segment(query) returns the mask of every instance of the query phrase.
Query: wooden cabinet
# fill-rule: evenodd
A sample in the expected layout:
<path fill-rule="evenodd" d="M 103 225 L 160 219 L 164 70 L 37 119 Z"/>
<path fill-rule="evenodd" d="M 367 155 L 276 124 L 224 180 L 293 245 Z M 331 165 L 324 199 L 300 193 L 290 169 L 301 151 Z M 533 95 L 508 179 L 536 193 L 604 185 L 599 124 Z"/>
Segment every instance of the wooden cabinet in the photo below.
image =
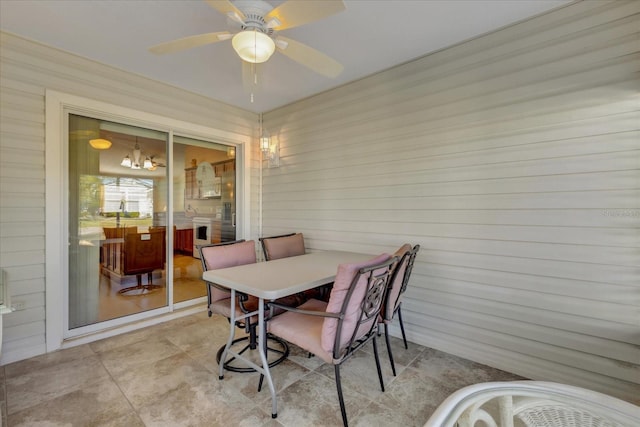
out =
<path fill-rule="evenodd" d="M 199 185 L 197 177 L 197 167 L 193 167 L 185 169 L 185 200 L 201 199 L 212 198 L 207 192 L 203 193 Z M 211 164 L 216 179 L 222 177 L 223 173 L 231 171 L 235 171 L 235 160 L 227 160 L 229 161 L 220 162 Z M 217 194 L 214 198 L 219 198 L 219 194 Z M 218 179 L 218 191 L 220 181 Z"/>
<path fill-rule="evenodd" d="M 212 223 L 211 238 L 211 243 L 221 243 L 221 222 L 219 221 L 213 221 Z"/>
<path fill-rule="evenodd" d="M 181 230 L 176 230 L 174 238 L 174 251 L 189 254 L 193 254 L 193 229 L 179 229 Z"/>
<path fill-rule="evenodd" d="M 185 199 L 199 199 L 199 191 L 198 184 L 196 178 L 196 168 L 189 168 L 185 170 Z"/>
<path fill-rule="evenodd" d="M 235 171 L 235 160 L 229 160 L 231 161 L 220 162 L 222 163 L 217 163 L 213 165 L 214 167 L 215 175 L 216 177 L 220 177 L 222 176 L 224 172 Z"/>

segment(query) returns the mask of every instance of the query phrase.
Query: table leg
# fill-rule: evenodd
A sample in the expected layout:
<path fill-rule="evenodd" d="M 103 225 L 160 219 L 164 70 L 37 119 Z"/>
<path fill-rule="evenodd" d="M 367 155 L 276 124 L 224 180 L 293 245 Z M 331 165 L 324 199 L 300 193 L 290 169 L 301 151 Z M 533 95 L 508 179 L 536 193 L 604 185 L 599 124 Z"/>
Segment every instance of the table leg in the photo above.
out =
<path fill-rule="evenodd" d="M 265 351 L 266 347 L 266 329 L 264 323 L 264 298 L 259 298 L 259 322 L 258 326 L 259 330 L 259 351 L 262 362 L 265 377 L 266 377 L 272 398 L 272 418 L 277 418 L 277 398 L 274 385 L 270 373 L 269 365 Z"/>
<path fill-rule="evenodd" d="M 231 295 L 230 302 L 231 306 L 230 311 L 230 331 L 228 340 L 221 355 L 219 365 L 219 378 L 221 381 L 224 377 L 224 365 L 228 352 L 232 345 L 235 338 L 235 325 L 236 321 L 235 310 L 235 305 L 236 291 L 233 289 L 231 289 Z"/>
<path fill-rule="evenodd" d="M 275 389 L 270 372 L 266 351 L 266 334 L 264 308 L 264 301 L 261 297 L 259 300 L 258 317 L 258 350 L 262 364 L 261 367 L 247 359 L 242 355 L 234 352 L 231 347 L 235 338 L 235 324 L 237 319 L 235 303 L 236 291 L 232 288 L 230 301 L 231 305 L 230 316 L 230 332 L 228 340 L 221 355 L 219 363 L 219 378 L 221 381 L 224 377 L 224 365 L 228 354 L 242 359 L 257 371 L 263 374 L 266 378 L 272 398 L 272 418 L 277 418 L 277 398 Z M 241 319 L 255 315 L 255 311 L 241 316 Z"/>

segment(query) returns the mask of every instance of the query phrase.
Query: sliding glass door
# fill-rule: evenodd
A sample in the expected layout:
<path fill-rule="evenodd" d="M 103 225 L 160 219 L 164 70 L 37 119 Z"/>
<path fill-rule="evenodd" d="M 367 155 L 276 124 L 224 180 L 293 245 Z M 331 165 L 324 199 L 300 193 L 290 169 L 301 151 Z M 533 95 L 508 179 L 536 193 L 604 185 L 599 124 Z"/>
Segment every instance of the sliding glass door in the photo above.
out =
<path fill-rule="evenodd" d="M 70 113 L 68 117 L 68 257 L 67 327 L 70 336 L 125 322 L 125 317 L 134 319 L 142 313 L 203 301 L 206 295 L 197 245 L 235 240 L 235 147 L 136 126 Z"/>
<path fill-rule="evenodd" d="M 202 280 L 202 268 L 197 246 L 235 240 L 235 148 L 198 139 L 179 136 L 173 136 L 173 185 L 174 193 L 172 210 L 175 237 L 173 255 L 173 302 L 179 303 L 201 296 L 206 296 L 206 289 Z"/>
<path fill-rule="evenodd" d="M 155 219 L 157 214 L 167 203 L 167 169 L 166 164 L 168 140 L 168 133 L 78 115 L 69 114 L 69 129 L 68 178 L 69 182 L 68 215 L 69 241 L 68 328 L 72 329 L 166 306 L 168 302 L 166 275 L 167 255 L 167 234 L 165 226 L 157 226 Z"/>

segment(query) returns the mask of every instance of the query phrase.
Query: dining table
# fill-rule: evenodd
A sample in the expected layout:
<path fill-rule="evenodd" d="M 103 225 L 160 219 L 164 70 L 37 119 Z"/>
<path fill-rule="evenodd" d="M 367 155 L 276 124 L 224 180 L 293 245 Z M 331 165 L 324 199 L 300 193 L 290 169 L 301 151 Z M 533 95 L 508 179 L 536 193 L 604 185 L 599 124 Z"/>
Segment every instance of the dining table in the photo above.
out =
<path fill-rule="evenodd" d="M 336 276 L 338 265 L 365 261 L 376 255 L 353 252 L 328 250 L 313 252 L 302 255 L 220 269 L 203 271 L 203 279 L 229 289 L 231 293 L 230 333 L 219 363 L 219 380 L 224 378 L 224 364 L 228 358 L 236 358 L 242 360 L 266 378 L 272 400 L 272 418 L 277 418 L 277 397 L 270 371 L 266 353 L 265 318 L 265 303 L 333 282 Z M 258 365 L 241 354 L 232 350 L 232 345 L 235 338 L 235 322 L 258 315 L 258 349 L 262 366 Z M 236 291 L 259 298 L 258 310 L 238 315 L 235 308 Z"/>

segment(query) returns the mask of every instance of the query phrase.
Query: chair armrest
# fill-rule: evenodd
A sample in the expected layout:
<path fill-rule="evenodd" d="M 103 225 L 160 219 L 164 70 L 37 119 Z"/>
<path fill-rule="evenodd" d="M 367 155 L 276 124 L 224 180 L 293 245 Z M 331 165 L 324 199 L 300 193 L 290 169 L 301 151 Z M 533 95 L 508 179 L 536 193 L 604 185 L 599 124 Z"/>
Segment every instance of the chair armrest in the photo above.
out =
<path fill-rule="evenodd" d="M 239 305 L 242 311 L 246 314 L 253 310 L 246 308 L 244 303 L 249 300 L 249 295 L 245 293 L 236 290 L 236 295 L 238 299 Z M 227 292 L 231 292 L 229 288 L 223 286 L 213 282 L 206 281 L 207 284 L 219 290 Z"/>
<path fill-rule="evenodd" d="M 230 289 L 228 288 L 213 282 L 207 281 L 206 282 L 207 284 L 219 290 L 227 292 L 230 292 Z"/>
<path fill-rule="evenodd" d="M 274 302 L 269 302 L 268 304 L 270 308 L 273 307 L 277 307 L 287 311 L 289 311 L 301 314 L 316 316 L 332 318 L 340 318 L 342 314 L 338 313 L 323 312 L 317 311 L 300 309 L 296 307 L 289 306 L 282 304 Z"/>

